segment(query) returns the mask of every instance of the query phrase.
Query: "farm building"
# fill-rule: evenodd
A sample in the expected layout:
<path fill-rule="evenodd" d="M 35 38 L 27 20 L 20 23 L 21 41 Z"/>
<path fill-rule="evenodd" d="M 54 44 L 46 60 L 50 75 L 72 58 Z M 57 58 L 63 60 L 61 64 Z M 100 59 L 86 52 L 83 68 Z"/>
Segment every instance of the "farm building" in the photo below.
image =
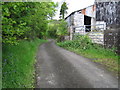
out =
<path fill-rule="evenodd" d="M 65 19 L 68 23 L 68 27 L 71 27 L 71 25 L 74 29 L 77 28 L 77 29 L 75 30 L 73 31 L 78 32 L 78 30 L 76 30 L 79 29 L 83 28 L 82 29 L 85 29 L 84 25 L 89 25 L 85 27 L 87 28 L 85 31 L 87 32 L 91 31 L 91 25 L 94 25 L 96 20 L 95 19 L 95 5 L 91 5 L 93 6 L 90 6 L 86 8 L 76 11 L 75 11 L 65 18 Z M 85 33 L 84 32 L 84 30 L 81 30 L 82 31 L 80 32 L 80 30 L 79 31 L 80 33 L 81 33 Z"/>
<path fill-rule="evenodd" d="M 93 31 L 94 30 L 103 30 L 101 31 L 105 30 L 106 26 L 106 23 L 103 21 L 96 21 L 96 5 L 92 5 L 90 6 L 80 10 L 78 10 L 72 13 L 64 19 L 67 21 L 70 34 L 70 35 L 69 39 L 71 40 L 73 39 L 75 34 L 85 35 L 86 34 Z M 96 34 L 90 33 L 89 36 L 93 39 L 94 39 L 93 41 L 97 43 L 103 44 L 103 35 L 100 31 L 99 33 Z M 95 38 L 98 38 L 98 34 L 99 34 L 99 35 L 101 39 L 100 39 L 98 43 L 98 39 Z"/>
<path fill-rule="evenodd" d="M 120 31 L 120 1 L 113 1 L 115 0 L 108 2 L 101 2 L 101 0 L 96 0 L 96 2 L 92 5 L 83 9 L 72 12 L 70 15 L 65 18 L 65 19 L 68 24 L 68 29 L 70 33 L 69 39 L 71 40 L 73 39 L 75 34 L 78 33 L 82 35 L 84 35 L 88 33 L 91 39 L 96 43 L 105 45 L 106 47 L 110 47 L 117 46 L 119 48 L 120 46 L 118 42 L 120 38 L 119 39 Z"/>
<path fill-rule="evenodd" d="M 104 46 L 110 48 L 114 46 L 115 47 L 117 47 L 117 51 L 120 55 L 120 1 L 116 1 L 114 0 L 110 2 L 99 2 L 99 0 L 96 0 L 96 21 L 102 21 L 106 22 L 106 30 L 104 30 Z"/>

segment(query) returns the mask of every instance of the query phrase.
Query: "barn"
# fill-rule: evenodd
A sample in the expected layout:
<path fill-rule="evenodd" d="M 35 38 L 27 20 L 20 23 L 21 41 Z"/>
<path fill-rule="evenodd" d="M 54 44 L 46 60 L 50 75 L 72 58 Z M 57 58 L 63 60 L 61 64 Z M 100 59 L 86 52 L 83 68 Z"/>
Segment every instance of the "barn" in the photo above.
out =
<path fill-rule="evenodd" d="M 90 38 L 92 39 L 94 43 L 96 43 L 104 45 L 106 47 L 110 48 L 114 46 L 120 48 L 119 40 L 120 40 L 120 9 L 120 1 L 117 1 L 113 0 L 108 2 L 100 0 L 96 0 L 94 4 L 94 5 L 89 6 L 87 7 L 73 12 L 65 18 L 65 19 L 68 24 L 68 30 L 70 34 L 69 37 L 70 40 L 72 40 L 74 39 L 74 35 L 77 34 L 84 35 L 89 33 Z M 119 49 L 118 52 L 120 51 Z"/>
<path fill-rule="evenodd" d="M 65 18 L 65 19 L 68 24 L 68 31 L 70 32 L 70 36 L 69 39 L 72 40 L 74 39 L 74 36 L 79 34 L 80 35 L 84 35 L 89 33 L 90 38 L 94 41 L 93 42 L 101 44 L 103 44 L 103 33 L 99 32 L 95 34 L 96 33 L 91 33 L 96 30 L 102 31 L 106 29 L 106 23 L 103 21 L 96 21 L 96 5 L 92 5 L 90 6 L 89 6 L 80 10 L 75 11 L 70 14 L 70 15 Z"/>
<path fill-rule="evenodd" d="M 120 1 L 114 0 L 107 2 L 102 2 L 102 0 L 96 0 L 95 5 L 96 3 L 96 21 L 102 21 L 106 22 L 106 30 L 104 32 L 104 46 L 108 48 L 117 47 L 117 50 L 116 50 L 120 55 Z"/>
<path fill-rule="evenodd" d="M 93 6 L 90 6 L 86 8 L 72 12 L 70 15 L 65 18 L 65 19 L 68 23 L 68 27 L 73 27 L 74 31 L 75 32 L 79 32 L 80 34 L 84 34 L 84 31 L 87 32 L 91 31 L 91 27 L 92 29 L 91 25 L 94 25 L 96 20 L 95 19 L 95 5 L 91 5 Z"/>

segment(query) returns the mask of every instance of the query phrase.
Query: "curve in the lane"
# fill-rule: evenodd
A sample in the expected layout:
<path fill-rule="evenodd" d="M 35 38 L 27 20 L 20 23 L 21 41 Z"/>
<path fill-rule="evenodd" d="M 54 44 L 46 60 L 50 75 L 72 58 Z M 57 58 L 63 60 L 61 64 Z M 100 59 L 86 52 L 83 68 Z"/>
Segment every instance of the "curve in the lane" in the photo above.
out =
<path fill-rule="evenodd" d="M 99 69 L 94 63 L 90 62 L 90 60 L 63 49 L 55 45 L 53 41 L 51 41 L 49 42 L 44 44 L 39 47 L 38 56 L 37 54 L 36 72 L 36 87 L 39 88 L 117 88 L 118 86 L 117 80 L 103 69 Z"/>

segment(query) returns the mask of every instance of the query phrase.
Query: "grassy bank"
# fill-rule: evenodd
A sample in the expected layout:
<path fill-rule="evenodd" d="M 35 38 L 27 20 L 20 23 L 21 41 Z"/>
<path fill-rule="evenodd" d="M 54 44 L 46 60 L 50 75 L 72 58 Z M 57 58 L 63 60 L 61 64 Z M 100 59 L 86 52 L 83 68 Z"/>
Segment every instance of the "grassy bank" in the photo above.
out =
<path fill-rule="evenodd" d="M 78 39 L 71 41 L 66 41 L 57 43 L 59 46 L 71 51 L 72 51 L 78 54 L 91 59 L 95 62 L 101 63 L 100 64 L 105 66 L 106 67 L 111 71 L 116 72 L 114 73 L 118 74 L 118 63 L 119 61 L 120 63 L 120 59 L 118 62 L 118 58 L 119 56 L 114 52 L 113 53 L 114 49 L 107 49 L 103 48 L 103 46 L 95 44 L 93 44 L 91 40 L 86 36 L 80 36 L 78 37 L 76 38 Z"/>
<path fill-rule="evenodd" d="M 37 39 L 35 40 L 30 42 L 26 41 L 21 41 L 19 45 L 11 46 L 13 45 L 3 45 L 2 62 L 2 72 L 3 70 L 2 75 L 3 75 L 2 88 L 33 88 L 34 82 L 34 73 L 35 69 L 34 71 L 35 58 L 38 46 L 43 43 L 47 41 L 44 40 Z"/>

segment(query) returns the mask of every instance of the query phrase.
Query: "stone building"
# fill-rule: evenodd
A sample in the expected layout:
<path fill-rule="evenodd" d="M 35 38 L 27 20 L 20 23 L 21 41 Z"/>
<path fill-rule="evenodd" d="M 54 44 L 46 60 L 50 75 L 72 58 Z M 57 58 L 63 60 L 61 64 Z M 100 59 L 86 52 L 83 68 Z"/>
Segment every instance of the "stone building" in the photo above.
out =
<path fill-rule="evenodd" d="M 65 18 L 65 19 L 68 23 L 68 27 L 72 27 L 74 30 L 74 32 L 78 32 L 78 30 L 81 34 L 87 32 L 91 31 L 91 27 L 92 29 L 91 25 L 94 25 L 96 20 L 95 19 L 95 5 L 92 5 L 88 7 L 83 9 L 72 12 L 70 15 Z M 89 26 L 84 26 L 84 25 L 88 25 Z M 79 30 L 79 29 L 83 29 L 84 30 Z M 86 31 L 85 29 L 86 27 Z"/>
<path fill-rule="evenodd" d="M 94 34 L 89 32 L 93 32 L 92 31 L 97 29 L 101 30 L 104 30 L 106 27 L 106 23 L 103 21 L 96 21 L 96 5 L 92 5 L 90 6 L 89 6 L 80 10 L 75 11 L 70 14 L 70 15 L 65 18 L 66 22 L 67 21 L 70 34 L 70 38 L 68 39 L 72 40 L 73 39 L 75 34 L 86 35 L 84 34 L 91 33 L 89 34 L 90 38 L 94 41 L 93 42 L 101 44 L 103 44 L 103 33 L 100 32 L 95 34 L 94 32 Z M 100 37 L 98 40 L 98 33 Z"/>
<path fill-rule="evenodd" d="M 76 33 L 81 33 L 79 34 L 83 35 L 89 32 L 94 32 L 92 31 L 97 30 L 99 33 L 99 30 L 103 30 L 103 31 L 100 35 L 100 37 L 97 33 L 96 36 L 98 37 L 95 37 L 95 33 L 90 34 L 92 39 L 92 37 L 96 38 L 100 38 L 102 39 L 98 39 L 102 41 L 102 44 L 106 45 L 104 46 L 110 48 L 114 46 L 120 48 L 120 43 L 119 45 L 120 39 L 120 9 L 120 1 L 114 1 L 116 0 L 108 1 L 110 2 L 100 0 L 96 0 L 96 2 L 92 5 L 83 9 L 72 12 L 70 15 L 65 18 L 65 19 L 68 23 L 69 33 L 70 31 L 70 38 L 68 39 L 72 40 L 73 38 L 73 34 Z M 118 52 L 120 51 L 119 49 Z"/>
<path fill-rule="evenodd" d="M 115 47 L 117 47 L 117 52 L 120 53 L 120 1 L 113 0 L 109 2 L 103 2 L 100 0 L 96 0 L 95 5 L 96 3 L 96 21 L 102 21 L 106 22 L 106 30 L 104 32 L 104 46 L 110 48 L 114 46 Z"/>
<path fill-rule="evenodd" d="M 109 28 L 113 28 L 120 27 L 120 0 L 119 2 L 115 2 L 115 0 L 111 1 L 113 2 L 98 2 L 94 3 L 96 4 L 96 21 L 105 21 L 106 22 L 106 26 Z"/>

